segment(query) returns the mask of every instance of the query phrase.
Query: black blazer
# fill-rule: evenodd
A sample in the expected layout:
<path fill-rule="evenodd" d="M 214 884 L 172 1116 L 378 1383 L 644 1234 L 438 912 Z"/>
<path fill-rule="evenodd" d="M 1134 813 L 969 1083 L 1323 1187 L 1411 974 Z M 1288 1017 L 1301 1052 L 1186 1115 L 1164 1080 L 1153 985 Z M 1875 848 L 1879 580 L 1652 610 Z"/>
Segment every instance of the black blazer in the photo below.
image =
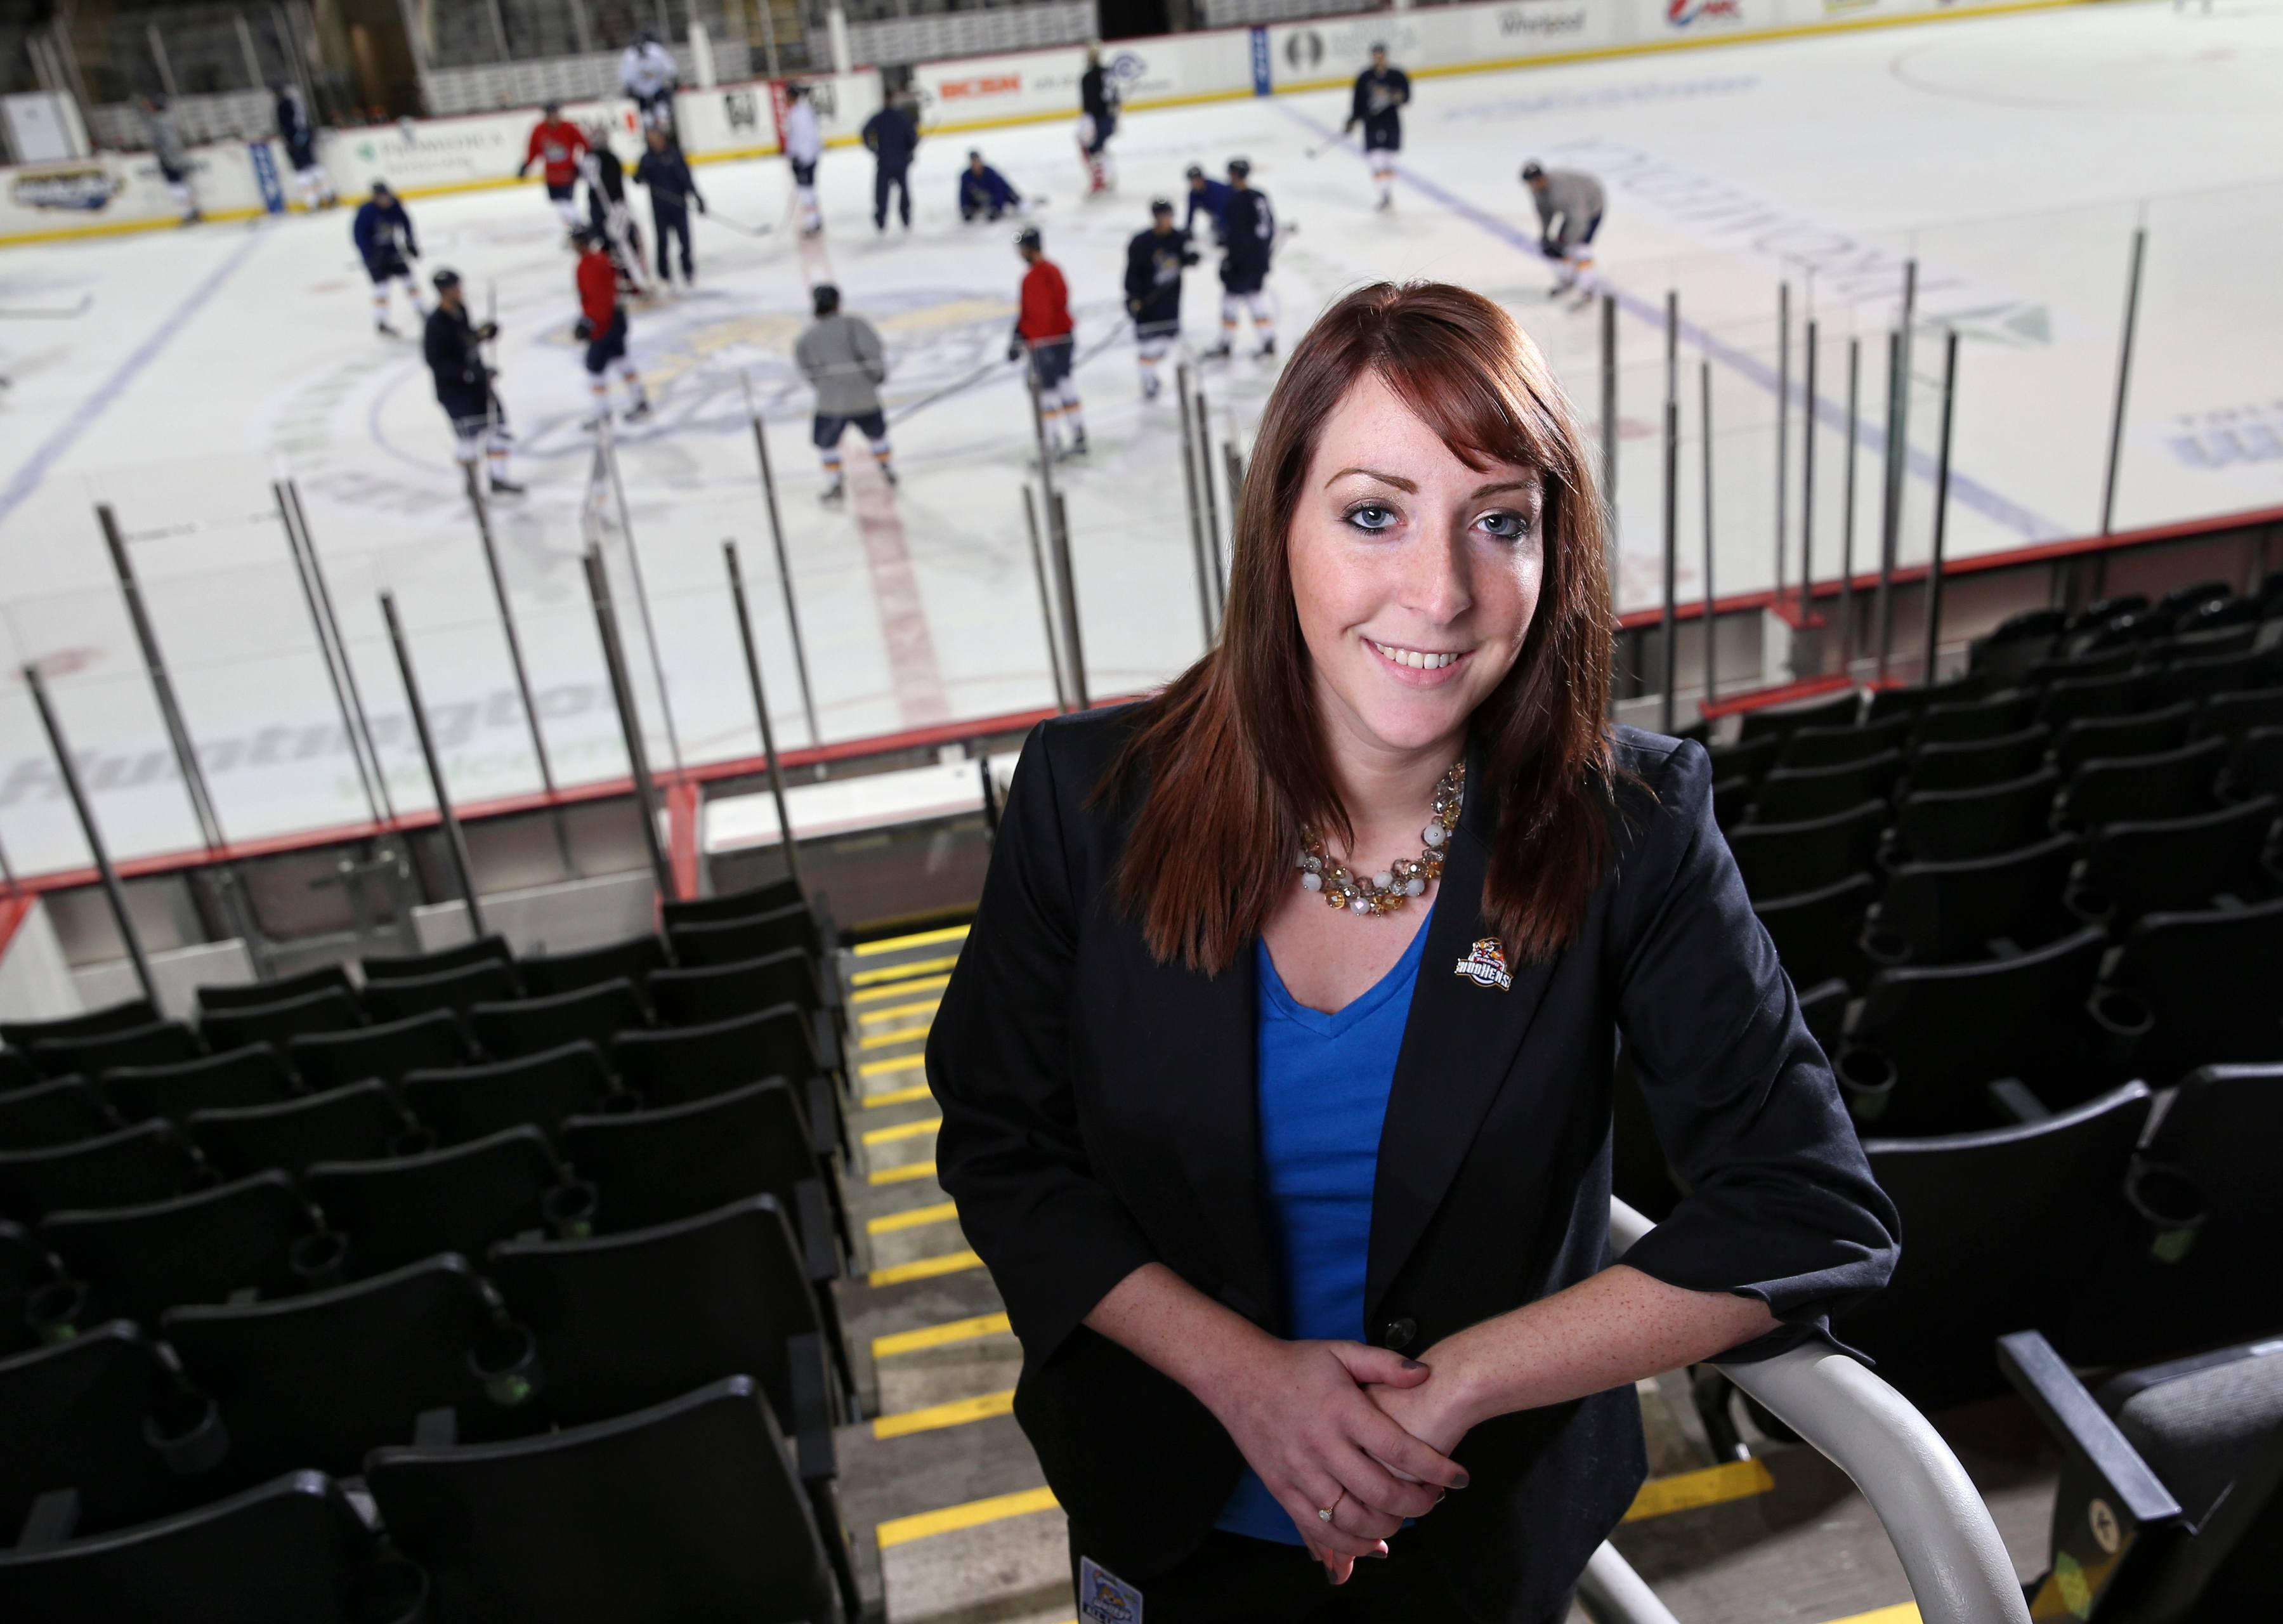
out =
<path fill-rule="evenodd" d="M 1712 818 L 1709 760 L 1698 745 L 1620 728 L 1617 759 L 1644 782 L 1620 790 L 1617 856 L 1575 942 L 1548 964 L 1515 968 L 1508 990 L 1459 973 L 1485 927 L 1477 913 L 1498 815 L 1479 750 L 1469 752 L 1469 791 L 1441 882 L 1382 1132 L 1368 1250 L 1365 1323 L 1374 1342 L 1416 1353 L 1448 1334 L 1580 1281 L 1609 1264 L 1612 1060 L 1622 1032 L 1665 1152 L 1692 1192 L 1625 1261 L 1671 1284 L 1763 1298 L 1786 1326 L 1730 1356 L 1765 1356 L 1827 1331 L 1827 1317 L 1885 1284 L 1897 1251 L 1896 1212 L 1873 1181 L 1829 1071 Z M 1080 1321 L 1129 1271 L 1151 1260 L 1280 1335 L 1281 1275 L 1263 1206 L 1257 1135 L 1255 974 L 1249 952 L 1212 979 L 1156 961 L 1114 902 L 1114 873 L 1136 804 L 1088 805 L 1133 719 L 1125 709 L 1049 721 L 1033 730 L 1020 758 L 976 919 L 932 1026 L 926 1071 L 941 1106 L 939 1175 L 1001 1292 L 1025 1356 L 1014 1410 L 1091 1555 L 1141 1587 L 1200 1544 L 1242 1471 L 1240 1452 L 1201 1402 Z M 1484 1423 L 1457 1447 L 1472 1484 L 1399 1537 L 1429 1548 L 1474 1620 L 1535 1624 L 1553 1610 L 1630 1504 L 1647 1468 L 1637 1400 L 1623 1388 Z"/>

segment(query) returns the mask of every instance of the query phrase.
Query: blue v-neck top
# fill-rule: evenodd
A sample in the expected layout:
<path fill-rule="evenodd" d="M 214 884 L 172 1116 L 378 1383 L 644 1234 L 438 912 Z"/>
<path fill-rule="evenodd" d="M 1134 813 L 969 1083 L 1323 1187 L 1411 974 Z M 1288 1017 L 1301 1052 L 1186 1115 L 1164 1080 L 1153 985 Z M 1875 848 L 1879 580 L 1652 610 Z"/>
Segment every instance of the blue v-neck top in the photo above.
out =
<path fill-rule="evenodd" d="M 1260 1159 L 1266 1216 L 1281 1257 L 1286 1335 L 1294 1339 L 1365 1340 L 1363 1316 L 1367 1249 L 1378 1150 L 1394 1072 L 1429 929 L 1423 917 L 1404 954 L 1375 985 L 1336 1013 L 1326 1014 L 1297 1003 L 1281 980 L 1265 942 L 1256 942 L 1257 1058 Z M 1302 1542 L 1291 1519 L 1249 1468 L 1216 1522 L 1224 1531 L 1297 1545 Z"/>

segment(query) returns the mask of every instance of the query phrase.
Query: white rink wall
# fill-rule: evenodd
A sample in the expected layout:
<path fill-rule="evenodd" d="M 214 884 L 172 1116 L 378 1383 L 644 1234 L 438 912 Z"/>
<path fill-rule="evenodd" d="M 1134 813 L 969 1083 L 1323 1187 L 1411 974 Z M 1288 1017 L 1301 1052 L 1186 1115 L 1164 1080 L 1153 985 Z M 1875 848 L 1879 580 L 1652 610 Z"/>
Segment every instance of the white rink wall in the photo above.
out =
<path fill-rule="evenodd" d="M 1500 3 L 1307 20 L 1118 42 L 1107 51 L 1130 110 L 1316 90 L 1345 83 L 1373 43 L 1382 41 L 1413 75 L 1432 75 L 1931 20 L 1944 15 L 2032 10 L 2087 0 L 1505 0 Z M 319 153 L 343 197 L 357 197 L 383 177 L 406 197 L 510 183 L 534 120 L 529 109 L 324 131 Z M 177 211 L 150 154 L 107 152 L 69 163 L 0 168 L 0 245 L 168 224 Z M 912 72 L 927 129 L 945 132 L 1075 116 L 1084 48 L 1065 47 L 920 64 Z M 696 160 L 760 156 L 779 151 L 769 81 L 759 81 L 682 93 L 676 107 L 687 150 Z M 247 218 L 272 208 L 258 179 L 257 147 L 292 190 L 276 143 L 215 143 L 191 149 L 195 181 L 202 210 L 213 219 Z M 811 77 L 828 144 L 849 144 L 883 98 L 878 73 Z M 567 103 L 565 113 L 580 123 L 603 122 L 635 139 L 633 105 L 617 99 Z"/>

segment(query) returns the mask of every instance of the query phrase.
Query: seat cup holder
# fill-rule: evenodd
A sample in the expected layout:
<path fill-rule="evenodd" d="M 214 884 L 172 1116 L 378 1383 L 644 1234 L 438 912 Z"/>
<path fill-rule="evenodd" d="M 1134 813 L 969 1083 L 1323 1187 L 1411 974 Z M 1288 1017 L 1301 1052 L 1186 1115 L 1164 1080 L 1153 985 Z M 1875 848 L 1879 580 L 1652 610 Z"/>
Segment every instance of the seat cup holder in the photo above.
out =
<path fill-rule="evenodd" d="M 2066 889 L 2063 897 L 2064 908 L 2085 924 L 2108 925 L 2115 914 L 2115 900 L 2096 887 L 2074 884 Z"/>
<path fill-rule="evenodd" d="M 189 1478 L 202 1474 L 216 1467 L 229 1452 L 229 1431 L 214 1400 L 185 1389 L 160 1400 L 143 1423 L 145 1440 L 175 1477 Z"/>
<path fill-rule="evenodd" d="M 2199 1191 L 2186 1173 L 2173 1165 L 2158 1161 L 2137 1160 L 2126 1174 L 2125 1196 L 2143 1224 L 2148 1255 L 2160 1265 L 2178 1264 L 2189 1253 L 2208 1216 Z"/>
<path fill-rule="evenodd" d="M 1866 958 L 1879 966 L 1895 966 L 1905 964 L 1912 957 L 1912 943 L 1900 932 L 1874 925 L 1866 928 L 1860 938 L 1859 946 Z"/>
<path fill-rule="evenodd" d="M 393 1157 L 409 1157 L 428 1154 L 438 1148 L 437 1136 L 432 1129 L 424 1125 L 409 1127 L 397 1133 L 389 1142 L 389 1152 Z"/>
<path fill-rule="evenodd" d="M 345 1614 L 355 1624 L 426 1624 L 432 1615 L 429 1606 L 430 1581 L 425 1570 L 409 1559 L 393 1554 L 378 1558 L 353 1574 L 344 1589 Z"/>
<path fill-rule="evenodd" d="M 69 1280 L 54 1280 L 40 1285 L 27 1295 L 23 1312 L 25 1322 L 41 1345 L 54 1345 L 75 1339 L 86 1314 L 87 1300 L 85 1286 Z"/>
<path fill-rule="evenodd" d="M 1882 1117 L 1890 1105 L 1898 1074 L 1891 1058 L 1878 1050 L 1857 1047 L 1842 1051 L 1834 1068 L 1852 1119 L 1862 1123 L 1874 1123 Z"/>
<path fill-rule="evenodd" d="M 2097 989 L 2086 1005 L 2087 1011 L 2102 1037 L 2109 1065 L 2120 1071 L 2128 1069 L 2136 1046 L 2155 1026 L 2153 1012 L 2141 1001 L 2129 994 L 2111 988 Z"/>
<path fill-rule="evenodd" d="M 559 1239 L 584 1239 L 593 1235 L 599 1195 L 594 1184 L 580 1180 L 568 1180 L 548 1190 L 542 1199 L 542 1215 L 550 1231 Z"/>
<path fill-rule="evenodd" d="M 632 1089 L 622 1087 L 603 1097 L 600 1107 L 601 1114 L 617 1116 L 636 1113 L 643 1109 L 643 1101 L 639 1092 Z"/>
<path fill-rule="evenodd" d="M 535 1339 L 528 1328 L 503 1317 L 487 1325 L 467 1353 L 467 1364 L 493 1403 L 502 1409 L 516 1409 L 534 1399 L 544 1384 Z"/>
<path fill-rule="evenodd" d="M 293 1241 L 288 1253 L 288 1269 L 307 1291 L 323 1290 L 346 1284 L 349 1244 L 347 1236 L 338 1231 L 324 1229 L 301 1237 Z"/>

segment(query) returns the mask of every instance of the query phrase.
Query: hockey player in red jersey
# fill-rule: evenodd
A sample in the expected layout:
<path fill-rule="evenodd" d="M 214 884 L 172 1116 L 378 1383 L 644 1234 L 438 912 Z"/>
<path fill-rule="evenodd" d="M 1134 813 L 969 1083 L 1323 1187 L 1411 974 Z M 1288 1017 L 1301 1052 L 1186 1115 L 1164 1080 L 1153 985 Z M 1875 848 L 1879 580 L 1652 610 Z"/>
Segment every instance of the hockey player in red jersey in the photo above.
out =
<path fill-rule="evenodd" d="M 596 426 L 608 418 L 608 374 L 615 372 L 624 384 L 631 402 L 624 421 L 638 422 L 649 416 L 650 405 L 643 385 L 627 355 L 628 317 L 619 301 L 617 272 L 599 230 L 586 225 L 573 233 L 579 252 L 575 277 L 581 313 L 573 331 L 586 343 L 585 360 L 595 410 L 587 426 Z"/>
<path fill-rule="evenodd" d="M 1018 314 L 1008 352 L 1010 361 L 1027 357 L 1035 382 L 1050 453 L 1057 457 L 1085 454 L 1088 449 L 1079 399 L 1071 376 L 1075 327 L 1070 313 L 1067 283 L 1058 268 L 1043 255 L 1041 235 L 1036 228 L 1026 227 L 1017 235 L 1017 248 L 1028 267 L 1020 288 Z M 1070 441 L 1064 445 L 1063 429 L 1067 426 Z"/>
<path fill-rule="evenodd" d="M 567 230 L 575 232 L 580 224 L 574 195 L 580 156 L 589 149 L 588 138 L 578 126 L 562 118 L 559 103 L 549 102 L 542 110 L 542 120 L 530 134 L 526 157 L 516 173 L 519 179 L 536 163 L 542 164 L 548 195 Z"/>

